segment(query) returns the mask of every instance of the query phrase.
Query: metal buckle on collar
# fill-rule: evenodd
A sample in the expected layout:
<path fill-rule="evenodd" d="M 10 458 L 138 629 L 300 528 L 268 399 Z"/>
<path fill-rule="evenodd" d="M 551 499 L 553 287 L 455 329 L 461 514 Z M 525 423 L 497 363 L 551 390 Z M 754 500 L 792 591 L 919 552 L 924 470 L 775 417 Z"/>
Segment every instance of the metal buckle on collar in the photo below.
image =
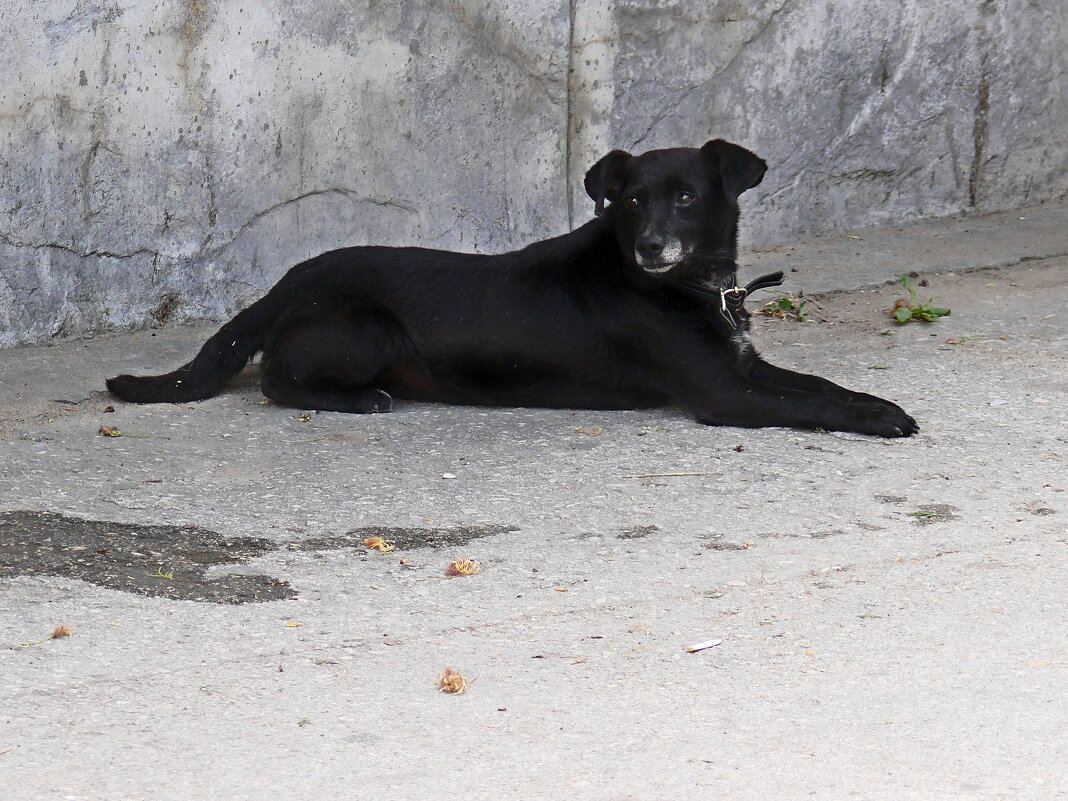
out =
<path fill-rule="evenodd" d="M 732 288 L 720 290 L 722 299 L 721 305 L 723 309 L 731 308 L 736 310 L 742 306 L 749 292 L 748 288 L 736 286 Z"/>
<path fill-rule="evenodd" d="M 721 299 L 719 311 L 720 315 L 732 330 L 738 328 L 738 322 L 735 315 L 743 306 L 748 293 L 748 289 L 744 287 L 738 287 L 736 286 L 728 289 L 721 289 L 720 292 Z"/>
<path fill-rule="evenodd" d="M 713 308 L 715 312 L 732 333 L 738 328 L 739 322 L 735 315 L 743 308 L 747 296 L 757 290 L 781 285 L 785 279 L 782 271 L 759 276 L 744 287 L 732 286 L 715 290 L 709 289 L 696 284 L 675 280 L 675 284 L 688 293 L 707 302 L 710 300 L 717 304 Z M 731 284 L 735 284 L 737 278 L 732 274 L 729 279 Z M 718 295 L 718 303 L 715 302 Z"/>

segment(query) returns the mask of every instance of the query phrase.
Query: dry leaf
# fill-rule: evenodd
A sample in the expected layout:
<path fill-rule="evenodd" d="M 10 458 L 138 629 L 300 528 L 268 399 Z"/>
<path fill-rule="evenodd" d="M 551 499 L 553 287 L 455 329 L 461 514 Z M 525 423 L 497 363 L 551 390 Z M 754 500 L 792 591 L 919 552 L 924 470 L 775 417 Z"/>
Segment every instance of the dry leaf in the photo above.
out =
<path fill-rule="evenodd" d="M 116 437 L 121 436 L 121 431 L 116 428 L 108 426 L 101 426 L 99 429 L 99 434 L 110 437 Z"/>
<path fill-rule="evenodd" d="M 52 638 L 70 637 L 74 632 L 73 628 L 65 625 L 56 626 L 52 634 Z"/>
<path fill-rule="evenodd" d="M 475 575 L 480 572 L 480 564 L 476 561 L 468 559 L 458 559 L 450 562 L 445 572 L 445 576 L 464 576 Z"/>
<path fill-rule="evenodd" d="M 580 427 L 575 429 L 575 432 L 585 434 L 591 436 L 599 436 L 603 434 L 604 430 L 601 426 L 594 425 Z"/>
<path fill-rule="evenodd" d="M 300 415 L 297 419 L 301 422 L 308 422 L 312 420 L 312 414 L 308 413 L 305 413 Z"/>
<path fill-rule="evenodd" d="M 568 592 L 568 589 L 565 587 L 553 587 L 554 591 L 561 592 Z"/>
<path fill-rule="evenodd" d="M 460 672 L 451 667 L 447 666 L 439 675 L 439 691 L 447 693 L 457 695 L 464 693 L 468 688 L 468 682 Z"/>
<path fill-rule="evenodd" d="M 303 623 L 296 621 L 290 621 L 285 624 L 285 627 L 289 627 L 294 628 L 303 626 Z"/>
<path fill-rule="evenodd" d="M 361 541 L 364 546 L 370 549 L 376 550 L 382 553 L 388 553 L 395 550 L 395 546 L 380 536 L 373 536 Z"/>

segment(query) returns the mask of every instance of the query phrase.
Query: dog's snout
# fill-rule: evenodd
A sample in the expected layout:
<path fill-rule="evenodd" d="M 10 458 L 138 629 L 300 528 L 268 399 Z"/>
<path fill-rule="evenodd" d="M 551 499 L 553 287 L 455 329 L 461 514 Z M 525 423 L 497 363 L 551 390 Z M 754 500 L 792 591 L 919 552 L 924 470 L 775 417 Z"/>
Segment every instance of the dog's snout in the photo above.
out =
<path fill-rule="evenodd" d="M 665 242 L 661 237 L 649 235 L 641 238 L 636 244 L 636 248 L 639 254 L 644 258 L 650 260 L 655 260 L 659 258 L 663 252 L 665 247 Z"/>

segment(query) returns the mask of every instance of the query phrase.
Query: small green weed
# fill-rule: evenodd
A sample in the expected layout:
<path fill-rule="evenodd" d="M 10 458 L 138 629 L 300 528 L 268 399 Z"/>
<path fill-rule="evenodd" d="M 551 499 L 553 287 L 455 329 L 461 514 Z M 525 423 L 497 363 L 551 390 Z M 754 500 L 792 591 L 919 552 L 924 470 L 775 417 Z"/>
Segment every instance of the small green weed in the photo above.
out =
<path fill-rule="evenodd" d="M 899 324 L 904 324 L 911 321 L 918 320 L 925 322 L 932 322 L 940 317 L 949 316 L 951 312 L 950 308 L 939 307 L 931 305 L 934 299 L 930 298 L 926 303 L 918 304 L 916 292 L 907 274 L 897 274 L 910 296 L 910 300 L 898 299 L 890 313 Z"/>
<path fill-rule="evenodd" d="M 174 577 L 173 572 L 168 572 L 164 573 L 162 570 L 162 566 L 158 567 L 155 575 L 161 578 L 169 580 L 173 580 Z"/>
<path fill-rule="evenodd" d="M 785 292 L 773 290 L 766 290 L 779 297 L 763 304 L 759 312 L 766 316 L 794 320 L 798 322 L 804 322 L 808 316 L 807 306 L 809 302 L 804 296 L 803 292 L 799 292 L 797 296 Z"/>

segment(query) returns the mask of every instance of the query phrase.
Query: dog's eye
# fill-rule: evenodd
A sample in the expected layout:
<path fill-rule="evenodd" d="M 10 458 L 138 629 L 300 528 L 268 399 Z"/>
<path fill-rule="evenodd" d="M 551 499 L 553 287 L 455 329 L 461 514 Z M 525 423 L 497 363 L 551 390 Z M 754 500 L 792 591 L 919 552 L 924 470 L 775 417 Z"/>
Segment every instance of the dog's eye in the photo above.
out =
<path fill-rule="evenodd" d="M 640 204 L 637 198 L 633 196 L 630 196 L 624 199 L 624 205 L 628 208 L 635 209 L 633 208 L 638 208 Z"/>
<path fill-rule="evenodd" d="M 677 204 L 685 206 L 689 205 L 695 200 L 695 196 L 693 194 L 686 192 L 680 192 L 677 197 Z"/>

